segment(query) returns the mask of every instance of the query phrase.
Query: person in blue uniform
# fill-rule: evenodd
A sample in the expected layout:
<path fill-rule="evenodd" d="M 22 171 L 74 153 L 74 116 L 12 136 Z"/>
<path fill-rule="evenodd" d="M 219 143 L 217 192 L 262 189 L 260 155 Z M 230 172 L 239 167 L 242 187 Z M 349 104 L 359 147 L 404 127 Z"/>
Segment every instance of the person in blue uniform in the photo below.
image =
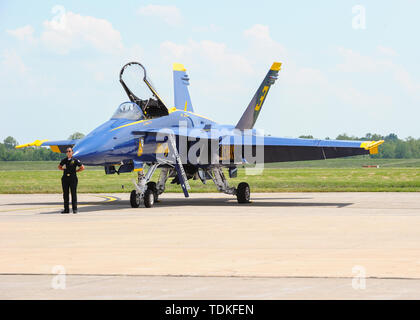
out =
<path fill-rule="evenodd" d="M 77 212 L 77 189 L 78 179 L 76 173 L 84 170 L 85 169 L 81 161 L 73 157 L 73 151 L 71 147 L 68 147 L 66 150 L 67 157 L 61 160 L 58 169 L 63 171 L 62 181 L 62 185 L 64 204 L 64 210 L 60 212 L 63 214 L 69 213 L 69 188 L 71 192 L 72 204 L 72 209 L 74 214 L 78 213 Z"/>

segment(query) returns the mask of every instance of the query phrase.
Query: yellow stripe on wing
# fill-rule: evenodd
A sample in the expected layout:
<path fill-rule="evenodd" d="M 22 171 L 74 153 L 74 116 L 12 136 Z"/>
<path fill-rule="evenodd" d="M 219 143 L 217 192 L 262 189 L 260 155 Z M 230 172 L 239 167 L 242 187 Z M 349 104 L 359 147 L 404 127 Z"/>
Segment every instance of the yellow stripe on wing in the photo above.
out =
<path fill-rule="evenodd" d="M 28 147 L 33 146 L 40 146 L 45 142 L 49 140 L 45 139 L 43 140 L 35 140 L 34 142 L 25 144 L 19 145 L 15 147 L 16 149 Z"/>

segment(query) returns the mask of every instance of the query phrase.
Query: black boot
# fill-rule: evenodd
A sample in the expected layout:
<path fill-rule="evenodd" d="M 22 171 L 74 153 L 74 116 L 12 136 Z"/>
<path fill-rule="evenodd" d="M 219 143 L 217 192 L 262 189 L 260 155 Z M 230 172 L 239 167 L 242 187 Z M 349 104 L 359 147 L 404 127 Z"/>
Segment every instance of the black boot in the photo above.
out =
<path fill-rule="evenodd" d="M 65 209 L 61 211 L 61 214 L 68 214 L 69 213 L 69 209 Z"/>

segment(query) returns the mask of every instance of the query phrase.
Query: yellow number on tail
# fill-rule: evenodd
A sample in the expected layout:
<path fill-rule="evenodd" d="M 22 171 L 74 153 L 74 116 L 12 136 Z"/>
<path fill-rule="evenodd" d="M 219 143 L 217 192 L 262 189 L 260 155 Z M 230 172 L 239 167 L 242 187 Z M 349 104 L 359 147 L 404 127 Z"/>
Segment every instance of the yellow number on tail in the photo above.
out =
<path fill-rule="evenodd" d="M 255 110 L 255 111 L 259 111 L 262 105 L 269 88 L 268 86 L 265 86 L 262 91 L 263 95 L 260 98 L 260 102 L 256 105 Z"/>

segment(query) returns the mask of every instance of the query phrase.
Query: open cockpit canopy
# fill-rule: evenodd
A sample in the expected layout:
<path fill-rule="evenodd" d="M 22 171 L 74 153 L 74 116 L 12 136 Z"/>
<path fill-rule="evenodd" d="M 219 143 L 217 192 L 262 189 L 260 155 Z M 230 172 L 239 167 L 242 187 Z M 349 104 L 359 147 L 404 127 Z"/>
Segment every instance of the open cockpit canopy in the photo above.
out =
<path fill-rule="evenodd" d="M 120 82 L 128 96 L 131 102 L 132 102 L 139 106 L 143 113 L 146 119 L 154 118 L 168 115 L 168 110 L 152 84 L 146 73 L 144 66 L 137 62 L 130 62 L 123 66 L 120 72 Z"/>

